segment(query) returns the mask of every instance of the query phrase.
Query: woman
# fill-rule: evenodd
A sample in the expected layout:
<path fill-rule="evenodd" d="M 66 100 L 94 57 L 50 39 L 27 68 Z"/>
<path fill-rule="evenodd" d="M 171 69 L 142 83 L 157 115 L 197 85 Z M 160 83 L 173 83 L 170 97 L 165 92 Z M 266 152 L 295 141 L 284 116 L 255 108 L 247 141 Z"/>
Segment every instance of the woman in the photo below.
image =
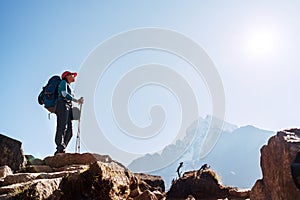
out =
<path fill-rule="evenodd" d="M 75 99 L 74 96 L 73 92 L 70 86 L 71 83 L 75 81 L 75 77 L 77 76 L 77 73 L 68 71 L 65 71 L 61 76 L 62 80 L 59 85 L 58 88 L 58 95 L 56 107 L 57 123 L 57 128 L 56 132 L 55 141 L 56 145 L 57 145 L 55 154 L 60 153 L 65 153 L 67 145 L 71 139 L 73 134 L 72 129 L 72 117 L 73 119 L 72 110 L 72 102 L 75 102 L 81 105 L 84 101 L 83 97 L 79 98 L 81 99 Z"/>

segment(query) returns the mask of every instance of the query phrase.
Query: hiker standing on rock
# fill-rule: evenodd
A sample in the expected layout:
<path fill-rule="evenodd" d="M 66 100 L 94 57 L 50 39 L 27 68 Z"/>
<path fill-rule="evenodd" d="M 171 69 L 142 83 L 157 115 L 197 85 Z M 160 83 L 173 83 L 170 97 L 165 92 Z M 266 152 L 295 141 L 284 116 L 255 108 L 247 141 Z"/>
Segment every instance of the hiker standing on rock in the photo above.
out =
<path fill-rule="evenodd" d="M 58 89 L 58 95 L 57 99 L 56 110 L 55 112 L 57 116 L 57 128 L 55 137 L 55 141 L 56 145 L 57 145 L 55 154 L 60 153 L 65 153 L 66 148 L 73 135 L 72 126 L 72 121 L 73 117 L 72 110 L 72 102 L 75 102 L 79 104 L 83 104 L 84 100 L 82 96 L 80 99 L 76 99 L 75 100 L 73 91 L 71 87 L 70 86 L 71 83 L 75 81 L 75 77 L 77 76 L 77 72 L 64 71 L 61 76 L 62 80 L 59 84 Z"/>

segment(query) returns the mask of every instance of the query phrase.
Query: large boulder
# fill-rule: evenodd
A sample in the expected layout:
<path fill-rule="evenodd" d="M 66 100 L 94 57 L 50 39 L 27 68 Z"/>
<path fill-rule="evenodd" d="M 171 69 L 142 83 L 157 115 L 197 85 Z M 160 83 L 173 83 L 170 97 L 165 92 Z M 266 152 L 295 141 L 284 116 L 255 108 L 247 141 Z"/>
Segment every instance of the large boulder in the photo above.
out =
<path fill-rule="evenodd" d="M 130 184 L 137 184 L 132 182 L 136 180 L 131 172 L 114 162 L 110 163 L 104 163 L 99 161 L 90 165 L 89 169 L 82 173 L 78 174 L 74 174 L 65 178 L 62 185 L 63 197 L 65 199 L 91 199 L 95 200 L 99 199 L 104 200 L 118 200 L 127 199 L 130 195 Z"/>
<path fill-rule="evenodd" d="M 257 181 L 253 187 L 251 191 L 251 200 L 293 200 L 300 199 L 300 190 L 296 186 L 293 180 L 291 170 L 291 166 L 295 159 L 298 152 L 300 152 L 300 129 L 293 129 L 289 130 L 281 131 L 274 136 L 269 139 L 268 144 L 263 146 L 261 149 L 261 166 L 263 178 Z"/>
<path fill-rule="evenodd" d="M 170 189 L 167 194 L 167 199 L 173 200 L 178 199 L 194 199 L 192 198 L 199 199 L 245 199 L 249 198 L 250 194 L 250 190 L 240 190 L 236 188 L 230 187 L 226 187 L 222 185 L 218 176 L 213 170 L 209 169 L 204 170 L 192 171 L 184 173 L 184 175 L 177 180 L 174 180 Z"/>
<path fill-rule="evenodd" d="M 0 134 L 0 166 L 8 165 L 13 171 L 18 171 L 22 169 L 25 166 L 26 162 L 25 156 L 24 156 L 22 148 L 22 144 L 21 142 L 14 139 L 8 137 L 4 135 Z"/>

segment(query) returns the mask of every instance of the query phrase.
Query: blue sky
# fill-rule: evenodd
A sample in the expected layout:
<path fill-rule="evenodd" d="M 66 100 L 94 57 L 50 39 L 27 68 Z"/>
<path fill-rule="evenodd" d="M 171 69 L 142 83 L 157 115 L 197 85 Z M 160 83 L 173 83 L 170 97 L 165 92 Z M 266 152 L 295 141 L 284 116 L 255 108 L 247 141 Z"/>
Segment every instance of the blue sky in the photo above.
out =
<path fill-rule="evenodd" d="M 191 38 L 203 47 L 215 64 L 223 83 L 226 99 L 226 121 L 241 126 L 249 124 L 268 130 L 279 130 L 292 127 L 298 127 L 300 121 L 299 114 L 300 84 L 298 84 L 299 71 L 300 22 L 298 9 L 300 5 L 298 1 L 191 1 L 187 2 L 170 0 L 164 1 L 57 1 L 15 1 L 1 0 L 0 5 L 0 71 L 1 75 L 0 86 L 1 95 L 0 104 L 1 108 L 0 131 L 4 134 L 22 141 L 25 153 L 41 157 L 52 155 L 55 150 L 54 142 L 55 116 L 48 120 L 47 113 L 37 102 L 37 96 L 49 77 L 55 74 L 60 74 L 66 69 L 79 71 L 82 64 L 91 51 L 99 44 L 116 34 L 133 29 L 147 27 L 159 27 L 177 31 Z M 68 151 L 73 151 L 74 139 Z"/>

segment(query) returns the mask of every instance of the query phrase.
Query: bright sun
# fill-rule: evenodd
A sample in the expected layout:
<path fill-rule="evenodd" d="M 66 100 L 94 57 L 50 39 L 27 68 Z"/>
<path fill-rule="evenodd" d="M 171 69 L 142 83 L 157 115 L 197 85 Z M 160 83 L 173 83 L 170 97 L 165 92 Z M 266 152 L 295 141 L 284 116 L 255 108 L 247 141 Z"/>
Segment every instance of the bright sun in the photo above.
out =
<path fill-rule="evenodd" d="M 247 51 L 254 56 L 261 57 L 270 56 L 275 54 L 277 50 L 278 44 L 278 36 L 276 32 L 271 30 L 263 29 L 259 29 L 261 30 L 255 30 L 249 33 L 246 40 L 246 47 Z"/>

